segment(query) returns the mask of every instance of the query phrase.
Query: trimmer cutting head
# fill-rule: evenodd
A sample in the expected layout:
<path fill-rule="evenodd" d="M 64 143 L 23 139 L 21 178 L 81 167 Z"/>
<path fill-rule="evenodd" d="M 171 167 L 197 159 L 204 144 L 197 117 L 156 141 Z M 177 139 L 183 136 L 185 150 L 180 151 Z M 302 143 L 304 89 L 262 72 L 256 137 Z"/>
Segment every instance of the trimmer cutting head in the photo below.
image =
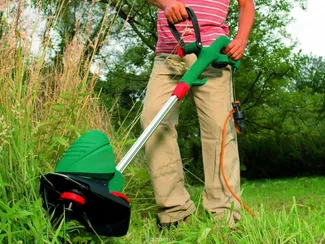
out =
<path fill-rule="evenodd" d="M 130 209 L 129 200 L 125 195 L 120 192 L 123 187 L 123 178 L 120 172 L 115 169 L 115 164 L 114 155 L 108 139 L 103 132 L 95 130 L 87 133 L 80 137 L 66 152 L 58 164 L 54 173 L 49 173 L 41 177 L 40 182 L 40 190 L 43 201 L 43 206 L 52 216 L 52 222 L 55 226 L 64 216 L 67 221 L 72 220 L 76 220 L 86 227 L 87 231 L 95 231 L 98 235 L 109 236 L 122 236 L 126 234 L 129 228 L 130 216 Z"/>
<path fill-rule="evenodd" d="M 129 200 L 123 194 L 119 193 L 109 192 L 107 186 L 99 181 L 95 182 L 91 179 L 86 179 L 81 177 L 70 175 L 64 175 L 56 173 L 49 173 L 41 178 L 41 191 L 43 199 L 43 207 L 48 210 L 51 215 L 53 214 L 52 221 L 53 225 L 64 217 L 68 220 L 76 220 L 86 227 L 87 231 L 95 231 L 98 235 L 109 236 L 122 236 L 126 234 L 129 228 L 130 212 Z"/>

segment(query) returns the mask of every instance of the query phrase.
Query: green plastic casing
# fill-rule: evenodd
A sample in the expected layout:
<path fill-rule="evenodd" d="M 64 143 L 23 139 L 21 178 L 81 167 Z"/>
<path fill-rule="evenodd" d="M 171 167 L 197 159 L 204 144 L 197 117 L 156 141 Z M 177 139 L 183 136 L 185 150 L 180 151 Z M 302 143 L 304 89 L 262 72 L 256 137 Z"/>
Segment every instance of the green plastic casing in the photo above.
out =
<path fill-rule="evenodd" d="M 227 65 L 228 64 L 232 66 L 232 69 L 238 69 L 240 65 L 240 61 L 235 61 L 230 59 L 227 55 L 222 53 L 222 50 L 227 47 L 230 42 L 229 38 L 225 36 L 221 36 L 215 40 L 209 47 L 203 47 L 199 48 L 196 42 L 191 43 L 187 45 L 183 48 L 184 53 L 187 54 L 193 53 L 197 55 L 197 60 L 193 64 L 180 80 L 180 82 L 184 82 L 190 86 L 199 86 L 203 85 L 207 82 L 207 78 L 201 80 L 197 80 L 203 72 L 209 65 L 214 64 L 223 64 Z"/>
<path fill-rule="evenodd" d="M 71 174 L 93 179 L 108 180 L 108 185 L 110 192 L 115 191 L 122 191 L 124 183 L 124 180 L 122 174 L 116 170 L 115 156 L 114 155 L 113 149 L 107 136 L 102 131 L 96 130 L 91 130 L 80 137 L 70 146 L 56 166 L 55 172 L 63 174 Z"/>

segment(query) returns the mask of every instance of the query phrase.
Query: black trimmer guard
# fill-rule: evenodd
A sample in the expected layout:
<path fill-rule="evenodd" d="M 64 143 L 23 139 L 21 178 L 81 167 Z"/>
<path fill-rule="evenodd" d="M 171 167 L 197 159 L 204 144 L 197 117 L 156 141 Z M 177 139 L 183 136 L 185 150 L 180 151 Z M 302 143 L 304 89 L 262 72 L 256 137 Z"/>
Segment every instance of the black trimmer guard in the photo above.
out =
<path fill-rule="evenodd" d="M 52 223 L 54 224 L 64 216 L 68 220 L 73 219 L 78 221 L 86 227 L 87 231 L 91 232 L 95 231 L 98 235 L 119 237 L 125 235 L 128 231 L 130 219 L 130 207 L 128 198 L 120 192 L 109 192 L 107 184 L 107 180 L 95 180 L 68 174 L 49 173 L 41 177 L 40 193 L 43 199 L 43 207 L 48 210 L 51 215 L 53 214 Z"/>

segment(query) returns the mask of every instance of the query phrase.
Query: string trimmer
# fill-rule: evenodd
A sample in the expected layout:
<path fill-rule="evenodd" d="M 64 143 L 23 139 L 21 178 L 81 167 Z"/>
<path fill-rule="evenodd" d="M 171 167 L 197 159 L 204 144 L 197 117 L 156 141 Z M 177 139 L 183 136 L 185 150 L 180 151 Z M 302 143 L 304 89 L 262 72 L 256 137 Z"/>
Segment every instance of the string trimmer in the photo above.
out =
<path fill-rule="evenodd" d="M 201 42 L 199 26 L 195 15 L 191 8 L 186 8 L 195 31 L 196 42 L 185 45 L 174 25 L 169 23 L 170 28 L 175 37 L 182 46 L 177 53 L 182 56 L 193 53 L 197 56 L 197 60 L 182 77 L 168 100 L 116 167 L 115 156 L 109 140 L 103 132 L 96 130 L 90 131 L 78 138 L 68 149 L 56 166 L 54 173 L 48 173 L 40 178 L 41 185 L 40 190 L 43 200 L 43 206 L 52 214 L 52 222 L 57 223 L 63 215 L 68 220 L 72 219 L 80 222 L 89 231 L 95 231 L 98 235 L 109 236 L 124 236 L 128 231 L 130 219 L 130 200 L 122 193 L 124 182 L 122 173 L 175 104 L 185 96 L 191 87 L 204 85 L 208 79 L 198 79 L 204 70 L 211 64 L 215 67 L 223 67 L 229 64 L 236 70 L 239 66 L 239 61 L 230 60 L 222 51 L 230 42 L 229 38 L 222 36 L 217 39 L 208 47 L 203 47 Z"/>

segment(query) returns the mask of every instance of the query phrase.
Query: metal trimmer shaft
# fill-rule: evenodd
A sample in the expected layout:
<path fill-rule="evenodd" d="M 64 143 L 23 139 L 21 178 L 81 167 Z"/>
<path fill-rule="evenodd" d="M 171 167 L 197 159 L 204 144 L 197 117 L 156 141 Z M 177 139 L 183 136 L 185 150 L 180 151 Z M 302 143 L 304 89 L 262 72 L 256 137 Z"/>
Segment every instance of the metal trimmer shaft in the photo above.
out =
<path fill-rule="evenodd" d="M 122 159 L 117 166 L 116 169 L 122 173 L 127 167 L 131 162 L 135 156 L 147 141 L 159 125 L 176 103 L 177 103 L 178 99 L 176 95 L 172 95 L 168 100 L 162 108 L 147 127 L 146 128 L 137 140 Z"/>

